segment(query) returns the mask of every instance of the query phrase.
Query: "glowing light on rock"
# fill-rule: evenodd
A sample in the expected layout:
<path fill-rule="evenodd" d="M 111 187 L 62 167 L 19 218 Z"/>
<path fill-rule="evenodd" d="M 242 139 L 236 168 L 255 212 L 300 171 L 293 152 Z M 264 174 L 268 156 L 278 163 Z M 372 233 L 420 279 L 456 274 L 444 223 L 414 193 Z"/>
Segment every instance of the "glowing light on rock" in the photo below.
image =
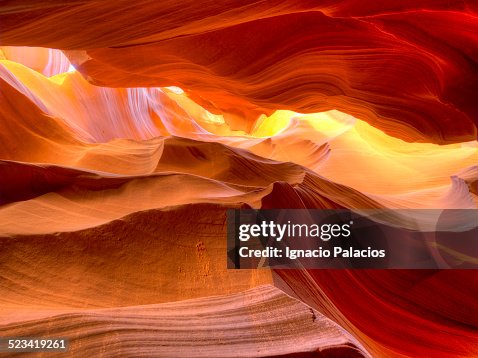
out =
<path fill-rule="evenodd" d="M 174 355 L 176 346 L 187 356 L 273 356 L 318 355 L 377 357 L 474 357 L 478 351 L 476 316 L 478 312 L 476 274 L 470 270 L 357 270 L 226 270 L 226 209 L 231 208 L 403 208 L 478 209 L 478 102 L 478 5 L 470 0 L 366 1 L 207 1 L 176 0 L 127 2 L 86 0 L 78 2 L 29 1 L 22 5 L 0 4 L 0 250 L 0 328 L 3 336 L 23 336 L 40 332 L 76 337 L 70 353 L 75 356 Z"/>
<path fill-rule="evenodd" d="M 181 88 L 174 86 L 170 86 L 168 87 L 164 87 L 168 90 L 176 94 L 183 94 L 184 92 Z"/>

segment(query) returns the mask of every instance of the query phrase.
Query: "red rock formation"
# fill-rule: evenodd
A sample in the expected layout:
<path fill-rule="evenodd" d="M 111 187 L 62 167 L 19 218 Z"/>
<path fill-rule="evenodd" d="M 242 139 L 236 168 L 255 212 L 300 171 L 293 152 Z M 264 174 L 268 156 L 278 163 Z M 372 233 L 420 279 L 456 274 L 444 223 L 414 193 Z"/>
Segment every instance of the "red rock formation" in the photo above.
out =
<path fill-rule="evenodd" d="M 388 133 L 409 141 L 456 142 L 476 139 L 476 120 L 478 113 L 472 97 L 478 88 L 476 70 L 477 36 L 476 5 L 471 1 L 424 1 L 386 5 L 347 1 L 328 1 L 319 5 L 313 2 L 246 2 L 238 6 L 236 2 L 200 3 L 190 1 L 158 2 L 147 0 L 137 3 L 107 3 L 85 2 L 71 6 L 57 3 L 40 6 L 34 3 L 17 6 L 6 6 L 2 12 L 2 44 L 52 47 L 75 51 L 67 53 L 77 68 L 95 85 L 116 87 L 151 86 L 180 86 L 202 105 L 209 104 L 209 110 L 226 114 L 227 121 L 236 128 L 249 130 L 259 114 L 282 108 L 307 113 L 336 109 L 365 120 Z"/>
<path fill-rule="evenodd" d="M 367 357 L 368 355 L 358 341 L 332 321 L 299 301 L 295 300 L 272 286 L 265 285 L 241 293 L 144 306 L 134 306 L 111 309 L 81 310 L 62 310 L 61 315 L 53 316 L 51 311 L 36 311 L 31 314 L 29 321 L 17 322 L 4 326 L 2 332 L 11 336 L 27 334 L 33 336 L 40 334 L 56 335 L 60 334 L 74 337 L 70 343 L 70 353 L 76 357 L 90 357 L 92 352 L 103 352 L 108 356 L 116 355 L 190 357 L 223 357 L 227 356 L 242 357 L 260 356 L 301 357 Z M 64 356 L 65 352 L 60 352 L 50 356 Z M 270 319 L 271 315 L 278 318 L 271 324 Z M 211 336 L 210 332 L 222 332 Z M 191 344 L 192 338 L 196 344 Z"/>
<path fill-rule="evenodd" d="M 475 357 L 478 353 L 476 275 L 471 271 L 356 270 L 226 270 L 226 209 L 231 208 L 478 208 L 478 146 L 476 140 L 478 109 L 474 96 L 477 91 L 478 6 L 472 1 L 427 0 L 378 3 L 354 0 L 300 1 L 160 1 L 142 1 L 2 2 L 0 12 L 0 72 L 0 336 L 58 335 L 72 337 L 72 356 L 161 356 L 422 357 Z M 64 73 L 70 66 L 61 50 L 65 52 L 79 72 Z"/>

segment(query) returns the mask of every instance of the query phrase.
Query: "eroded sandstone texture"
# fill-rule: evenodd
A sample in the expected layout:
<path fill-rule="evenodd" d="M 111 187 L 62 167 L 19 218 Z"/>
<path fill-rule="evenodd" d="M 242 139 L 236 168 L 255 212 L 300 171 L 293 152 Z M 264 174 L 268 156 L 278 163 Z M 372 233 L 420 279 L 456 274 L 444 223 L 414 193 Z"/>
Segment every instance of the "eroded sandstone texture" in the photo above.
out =
<path fill-rule="evenodd" d="M 68 356 L 244 357 L 265 356 L 321 357 L 477 357 L 478 277 L 473 271 L 389 270 L 226 270 L 226 209 L 231 208 L 406 208 L 478 209 L 478 146 L 476 141 L 478 118 L 478 9 L 476 1 L 425 0 L 384 2 L 351 0 L 341 1 L 86 1 L 5 1 L 0 3 L 0 136 L 0 336 L 68 336 L 72 341 Z"/>

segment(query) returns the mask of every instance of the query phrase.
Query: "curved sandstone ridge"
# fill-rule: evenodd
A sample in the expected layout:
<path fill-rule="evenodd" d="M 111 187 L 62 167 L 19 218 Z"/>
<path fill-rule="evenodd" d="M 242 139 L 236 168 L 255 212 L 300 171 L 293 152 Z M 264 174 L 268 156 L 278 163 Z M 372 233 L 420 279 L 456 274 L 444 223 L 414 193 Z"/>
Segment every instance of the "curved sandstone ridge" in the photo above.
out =
<path fill-rule="evenodd" d="M 151 210 L 134 213 L 99 226 L 72 231 L 71 227 L 63 228 L 68 232 L 44 233 L 32 234 L 12 237 L 2 235 L 0 242 L 2 282 L 8 283 L 8 288 L 2 289 L 0 298 L 2 315 L 12 311 L 20 315 L 25 308 L 48 310 L 49 309 L 115 307 L 161 303 L 201 297 L 239 292 L 264 283 L 272 283 L 271 271 L 267 270 L 227 270 L 226 239 L 226 206 L 211 204 L 192 204 L 158 210 Z M 79 224 L 92 224 L 96 215 L 102 212 L 100 208 L 83 206 L 88 209 L 81 213 L 74 213 Z M 45 213 L 43 220 L 45 228 L 49 220 L 57 220 L 58 214 L 49 218 L 45 210 L 31 212 Z M 70 207 L 81 206 L 70 203 Z M 62 207 L 68 211 L 68 204 Z M 67 221 L 61 214 L 60 219 Z"/>
<path fill-rule="evenodd" d="M 299 299 L 331 319 L 356 337 L 373 356 L 393 357 L 399 354 L 410 356 L 432 354 L 439 357 L 454 356 L 473 356 L 470 352 L 476 351 L 476 333 L 473 313 L 476 309 L 476 278 L 472 271 L 386 271 L 366 270 L 358 271 L 285 270 L 272 273 L 267 270 L 226 270 L 226 236 L 225 207 L 201 204 L 138 213 L 96 228 L 68 233 L 6 237 L 1 239 L 1 263 L 2 281 L 8 282 L 8 288 L 2 291 L 0 317 L 10 330 L 0 329 L 6 335 L 20 331 L 40 335 L 63 333 L 74 338 L 83 330 L 67 318 L 64 326 L 61 320 L 51 320 L 46 317 L 75 312 L 74 317 L 80 315 L 80 322 L 90 321 L 82 315 L 82 310 L 103 307 L 121 307 L 131 305 L 147 305 L 215 295 L 236 293 L 265 283 L 271 283 Z M 37 328 L 28 331 L 28 325 L 17 325 L 20 316 L 22 321 L 39 320 Z M 220 337 L 224 328 L 207 330 L 211 336 Z M 269 312 L 270 325 L 275 325 L 281 319 Z M 421 340 L 416 344 L 403 345 L 403 339 L 413 342 L 418 336 Z M 310 335 L 304 335 L 300 342 L 311 342 Z M 101 323 L 107 326 L 102 329 L 112 331 L 112 323 Z M 404 330 L 398 338 L 395 332 L 406 327 L 414 329 Z M 246 306 L 249 293 L 239 301 Z M 155 321 L 156 329 L 160 331 L 163 325 Z M 217 307 L 214 302 L 211 307 L 203 307 L 214 311 Z M 120 308 L 109 316 L 120 315 Z M 193 345 L 203 346 L 199 338 Z M 439 295 L 444 290 L 450 295 Z M 216 317 L 225 315 L 219 311 Z M 10 331 L 11 325 L 18 331 Z M 259 357 L 267 354 L 252 354 Z"/>
<path fill-rule="evenodd" d="M 3 162 L 3 198 L 8 192 L 29 194 L 29 198 L 10 198 L 11 203 L 0 207 L 1 238 L 0 243 L 2 280 L 7 283 L 1 295 L 2 309 L 1 316 L 4 321 L 39 311 L 54 311 L 150 304 L 239 292 L 264 283 L 272 283 L 302 300 L 332 319 L 354 335 L 373 355 L 394 357 L 397 353 L 415 357 L 424 346 L 404 345 L 393 331 L 413 322 L 414 329 L 411 335 L 427 342 L 425 354 L 432 352 L 434 356 L 465 355 L 476 349 L 471 314 L 476 311 L 473 289 L 475 277 L 461 270 L 446 273 L 427 272 L 425 276 L 413 274 L 402 282 L 403 272 L 393 271 L 385 278 L 390 298 L 384 301 L 377 297 L 375 305 L 369 306 L 369 300 L 382 290 L 383 278 L 372 270 L 361 274 L 344 271 L 326 271 L 321 275 L 306 271 L 226 270 L 226 208 L 241 206 L 271 208 L 289 207 L 293 208 L 380 207 L 379 203 L 350 188 L 336 184 L 292 163 L 278 163 L 221 145 L 176 138 L 163 140 L 163 152 L 156 169 L 161 168 L 161 159 L 165 160 L 167 172 L 145 175 L 130 175 L 80 170 L 53 165 Z M 254 186 L 241 182 L 248 167 L 263 164 L 262 170 L 247 174 Z M 433 296 L 432 314 L 424 312 L 424 292 Z M 381 319 L 381 326 L 391 328 L 377 330 L 375 324 L 367 324 L 370 315 Z M 186 161 L 172 160 L 171 153 L 194 154 Z M 214 160 L 223 160 L 224 172 L 212 171 Z M 453 302 L 446 295 L 436 296 L 441 289 L 454 291 Z M 354 298 L 352 308 L 343 300 L 342 291 Z M 410 291 L 408 280 L 419 283 L 422 290 Z M 465 290 L 442 282 L 444 274 L 452 285 L 463 285 L 470 288 Z M 441 341 L 454 344 L 435 344 L 436 330 L 440 331 Z M 474 176 L 471 171 L 460 175 L 466 180 Z M 234 160 L 235 166 L 227 166 L 227 157 Z M 105 160 L 100 163 L 106 167 L 112 162 Z M 274 182 L 275 176 L 283 180 Z M 359 313 L 353 307 L 360 307 Z"/>
<path fill-rule="evenodd" d="M 477 276 L 472 271 L 390 270 L 227 270 L 227 208 L 321 208 L 478 209 L 478 146 L 476 141 L 478 73 L 476 61 L 478 38 L 478 7 L 473 0 L 426 0 L 393 2 L 341 1 L 168 1 L 87 1 L 7 2 L 0 4 L 0 98 L 0 336 L 66 336 L 73 340 L 69 356 L 251 357 L 260 356 L 309 357 L 477 357 Z"/>
<path fill-rule="evenodd" d="M 329 317 L 360 339 L 375 357 L 395 357 L 399 356 L 414 357 L 420 356 L 447 357 L 474 357 L 478 349 L 478 340 L 476 314 L 478 307 L 475 297 L 478 293 L 476 273 L 472 270 L 275 270 L 280 279 L 275 277 L 276 284 L 287 292 Z"/>
<path fill-rule="evenodd" d="M 184 94 L 177 94 L 165 89 L 152 88 L 113 89 L 92 86 L 77 73 L 65 73 L 49 78 L 13 61 L 0 61 L 0 75 L 3 79 L 0 113 L 0 154 L 2 159 L 39 163 L 47 163 L 117 174 L 142 175 L 154 172 L 163 152 L 163 141 L 155 137 L 172 135 L 208 142 L 215 142 L 239 149 L 237 157 L 251 157 L 246 152 L 277 161 L 297 163 L 328 179 L 369 194 L 386 206 L 403 208 L 412 207 L 451 207 L 460 208 L 475 207 L 475 194 L 471 195 L 466 185 L 457 173 L 476 164 L 478 160 L 478 148 L 475 142 L 440 146 L 422 143 L 411 144 L 391 137 L 361 121 L 337 111 L 308 115 L 279 110 L 269 117 L 263 117 L 250 135 L 230 129 L 222 116 L 215 116 L 193 102 Z M 162 170 L 183 170 L 200 175 L 204 173 L 224 171 L 224 165 L 235 171 L 242 159 L 235 159 L 227 164 L 220 156 L 217 145 L 200 144 L 203 160 L 194 157 L 198 143 L 191 146 L 177 145 L 164 156 Z M 262 160 L 255 156 L 255 163 L 246 171 L 251 174 L 257 164 L 263 169 Z M 281 170 L 274 171 L 275 180 L 283 180 Z M 255 175 L 244 175 L 242 182 L 254 180 Z M 177 164 L 180 160 L 190 161 L 188 165 Z"/>
<path fill-rule="evenodd" d="M 165 148 L 154 170 L 150 173 L 139 175 L 110 174 L 98 171 L 82 171 L 65 167 L 38 165 L 0 161 L 2 202 L 11 204 L 0 207 L 0 235 L 17 235 L 40 234 L 77 230 L 99 225 L 135 212 L 198 203 L 209 203 L 238 206 L 244 203 L 251 207 L 281 207 L 281 203 L 296 207 L 338 208 L 347 207 L 374 208 L 382 207 L 380 203 L 353 189 L 330 181 L 292 163 L 279 163 L 252 156 L 250 158 L 219 144 L 195 142 L 190 140 L 170 138 L 165 141 Z M 187 167 L 172 154 L 181 153 L 185 149 L 190 153 L 194 150 Z M 249 172 L 251 167 L 259 169 L 259 173 Z M 220 160 L 214 161 L 215 155 L 220 155 Z M 179 192 L 175 189 L 179 186 L 183 189 Z"/>
<path fill-rule="evenodd" d="M 0 333 L 5 336 L 15 336 L 20 335 L 35 336 L 39 334 L 58 337 L 70 337 L 70 348 L 68 356 L 81 357 L 90 357 L 92 352 L 100 352 L 105 357 L 128 356 L 185 357 L 249 357 L 253 356 L 316 357 L 371 357 L 358 341 L 332 321 L 303 303 L 288 296 L 273 286 L 263 285 L 241 293 L 160 304 L 124 307 L 112 309 L 94 310 L 65 310 L 57 313 L 36 311 L 32 317 L 24 316 L 22 320 L 14 320 L 8 324 L 0 326 Z M 49 356 L 66 356 L 61 352 Z M 210 332 L 219 332 L 213 336 Z"/>
<path fill-rule="evenodd" d="M 226 119 L 234 128 L 250 131 L 260 113 L 268 114 L 277 109 L 288 109 L 303 113 L 310 113 L 336 109 L 364 120 L 392 135 L 408 141 L 443 143 L 475 140 L 478 109 L 473 98 L 478 89 L 477 66 L 478 31 L 476 2 L 472 1 L 420 1 L 386 4 L 331 0 L 318 4 L 314 2 L 282 1 L 211 2 L 142 0 L 136 3 L 83 1 L 79 3 L 57 2 L 40 6 L 34 2 L 1 7 L 2 36 L 0 45 L 53 47 L 65 50 L 71 61 L 88 80 L 97 85 L 115 87 L 160 86 L 179 86 L 188 92 L 193 99 L 213 112 L 224 114 Z"/>

